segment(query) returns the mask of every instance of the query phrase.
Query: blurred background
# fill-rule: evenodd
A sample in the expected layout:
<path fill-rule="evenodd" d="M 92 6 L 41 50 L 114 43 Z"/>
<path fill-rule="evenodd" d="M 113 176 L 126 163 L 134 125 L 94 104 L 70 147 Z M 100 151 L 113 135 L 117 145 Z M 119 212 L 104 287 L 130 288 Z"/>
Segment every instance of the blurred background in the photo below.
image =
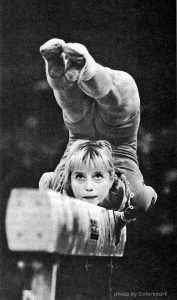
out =
<path fill-rule="evenodd" d="M 177 255 L 176 249 L 177 241 L 176 231 L 177 225 L 176 185 L 177 181 L 176 148 L 176 115 L 175 46 L 176 38 L 175 34 L 176 8 L 176 0 L 96 0 L 33 0 L 29 1 L 15 0 L 3 0 L 1 4 L 1 43 L 0 47 L 1 73 L 0 127 L 1 131 L 0 148 L 0 176 L 0 271 L 0 300 L 20 299 L 19 295 L 22 284 L 22 275 L 16 266 L 17 256 L 8 250 L 4 230 L 4 222 L 7 200 L 12 187 L 30 187 L 37 188 L 39 179 L 43 172 L 54 170 L 64 152 L 68 138 L 68 134 L 63 122 L 61 110 L 55 101 L 53 94 L 46 81 L 44 63 L 39 53 L 39 47 L 49 39 L 54 37 L 63 39 L 67 42 L 78 42 L 85 45 L 96 61 L 111 68 L 125 71 L 132 75 L 138 85 L 141 101 L 141 122 L 138 141 L 138 156 L 146 184 L 153 186 L 158 194 L 158 201 L 153 210 L 145 217 L 138 222 L 128 227 L 128 240 L 124 258 L 116 263 L 117 270 L 114 276 L 113 284 L 115 292 L 142 291 L 167 293 L 159 299 L 177 299 L 177 287 L 175 266 Z M 103 286 L 105 280 L 102 267 L 97 275 L 92 274 L 95 282 L 97 277 Z M 97 299 L 103 299 L 106 292 L 101 291 Z M 77 294 L 77 288 L 72 287 L 72 295 Z M 69 274 L 70 263 L 65 269 Z M 81 286 L 81 282 L 75 282 L 75 286 Z M 103 260 L 100 266 L 105 264 Z M 63 284 L 67 286 L 67 280 Z"/>

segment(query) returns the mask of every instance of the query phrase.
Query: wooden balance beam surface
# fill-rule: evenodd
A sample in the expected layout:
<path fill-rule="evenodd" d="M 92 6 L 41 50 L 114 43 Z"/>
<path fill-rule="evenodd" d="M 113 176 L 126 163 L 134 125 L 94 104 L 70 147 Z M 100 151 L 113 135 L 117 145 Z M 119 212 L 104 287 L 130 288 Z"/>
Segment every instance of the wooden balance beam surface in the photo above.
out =
<path fill-rule="evenodd" d="M 44 191 L 40 191 L 36 189 L 14 189 L 11 193 L 8 202 L 6 214 L 6 232 L 9 249 L 15 251 L 41 251 L 69 255 L 98 256 L 123 256 L 126 239 L 126 227 L 122 229 L 120 243 L 115 248 L 115 226 L 113 212 L 89 203 L 60 194 L 50 190 Z"/>

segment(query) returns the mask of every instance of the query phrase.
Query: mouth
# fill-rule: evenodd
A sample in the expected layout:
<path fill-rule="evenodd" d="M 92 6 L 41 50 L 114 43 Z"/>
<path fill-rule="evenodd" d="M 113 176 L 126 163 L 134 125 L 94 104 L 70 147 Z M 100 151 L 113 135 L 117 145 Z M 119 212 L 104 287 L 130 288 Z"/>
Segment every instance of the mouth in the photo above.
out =
<path fill-rule="evenodd" d="M 83 197 L 83 199 L 92 200 L 97 198 L 97 196 L 87 196 Z"/>

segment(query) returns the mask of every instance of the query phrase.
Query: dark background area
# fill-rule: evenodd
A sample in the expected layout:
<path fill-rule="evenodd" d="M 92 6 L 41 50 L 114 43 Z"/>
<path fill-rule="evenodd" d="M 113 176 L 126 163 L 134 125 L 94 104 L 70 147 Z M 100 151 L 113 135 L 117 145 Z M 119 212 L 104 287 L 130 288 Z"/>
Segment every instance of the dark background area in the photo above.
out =
<path fill-rule="evenodd" d="M 153 210 L 144 218 L 128 227 L 128 239 L 124 258 L 115 262 L 117 269 L 114 274 L 113 286 L 115 291 L 126 292 L 130 291 L 166 292 L 167 296 L 159 299 L 177 299 L 176 267 L 177 259 L 176 249 L 177 239 L 176 235 L 177 221 L 176 195 L 177 177 L 176 154 L 176 71 L 175 64 L 176 50 L 175 46 L 176 40 L 175 32 L 176 28 L 176 2 L 172 0 L 51 0 L 42 1 L 38 0 L 24 1 L 20 0 L 7 1 L 1 1 L 1 82 L 0 125 L 1 130 L 0 149 L 0 178 L 0 234 L 1 250 L 0 267 L 1 271 L 0 288 L 0 299 L 6 300 L 13 299 L 19 299 L 19 291 L 22 284 L 22 276 L 16 266 L 17 257 L 7 249 L 4 228 L 5 209 L 10 190 L 15 187 L 30 187 L 37 188 L 39 179 L 44 171 L 53 171 L 59 161 L 66 146 L 68 135 L 62 119 L 61 109 L 57 105 L 51 90 L 46 81 L 44 63 L 39 53 L 39 47 L 49 39 L 55 37 L 63 39 L 67 42 L 80 42 L 86 46 L 97 62 L 114 69 L 122 70 L 131 74 L 138 85 L 141 101 L 141 123 L 138 142 L 138 156 L 146 184 L 153 186 L 158 194 L 158 201 Z M 105 291 L 98 292 L 100 286 L 105 286 L 104 258 L 93 273 L 92 288 L 97 281 L 102 283 L 96 286 L 97 294 L 96 299 L 103 299 Z M 84 293 L 84 286 L 78 280 L 72 288 L 72 295 L 77 294 L 77 290 L 80 285 L 80 293 Z M 65 272 L 69 274 L 70 263 L 66 263 Z M 72 278 L 65 281 L 64 285 L 71 285 Z M 154 296 L 146 299 L 156 299 Z"/>

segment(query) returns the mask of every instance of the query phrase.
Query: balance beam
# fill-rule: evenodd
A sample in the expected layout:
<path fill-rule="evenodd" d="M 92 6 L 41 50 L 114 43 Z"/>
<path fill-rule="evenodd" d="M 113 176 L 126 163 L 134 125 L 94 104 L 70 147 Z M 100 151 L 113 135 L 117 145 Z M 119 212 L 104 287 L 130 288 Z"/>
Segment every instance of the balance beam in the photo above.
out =
<path fill-rule="evenodd" d="M 34 251 L 63 254 L 65 255 L 98 256 L 104 256 L 119 257 L 123 256 L 126 240 L 126 226 L 122 230 L 119 244 L 115 247 L 115 225 L 113 211 L 76 199 L 61 194 L 50 190 L 44 191 L 40 191 L 36 189 L 23 189 L 13 189 L 8 200 L 5 223 L 8 246 L 11 251 Z"/>

